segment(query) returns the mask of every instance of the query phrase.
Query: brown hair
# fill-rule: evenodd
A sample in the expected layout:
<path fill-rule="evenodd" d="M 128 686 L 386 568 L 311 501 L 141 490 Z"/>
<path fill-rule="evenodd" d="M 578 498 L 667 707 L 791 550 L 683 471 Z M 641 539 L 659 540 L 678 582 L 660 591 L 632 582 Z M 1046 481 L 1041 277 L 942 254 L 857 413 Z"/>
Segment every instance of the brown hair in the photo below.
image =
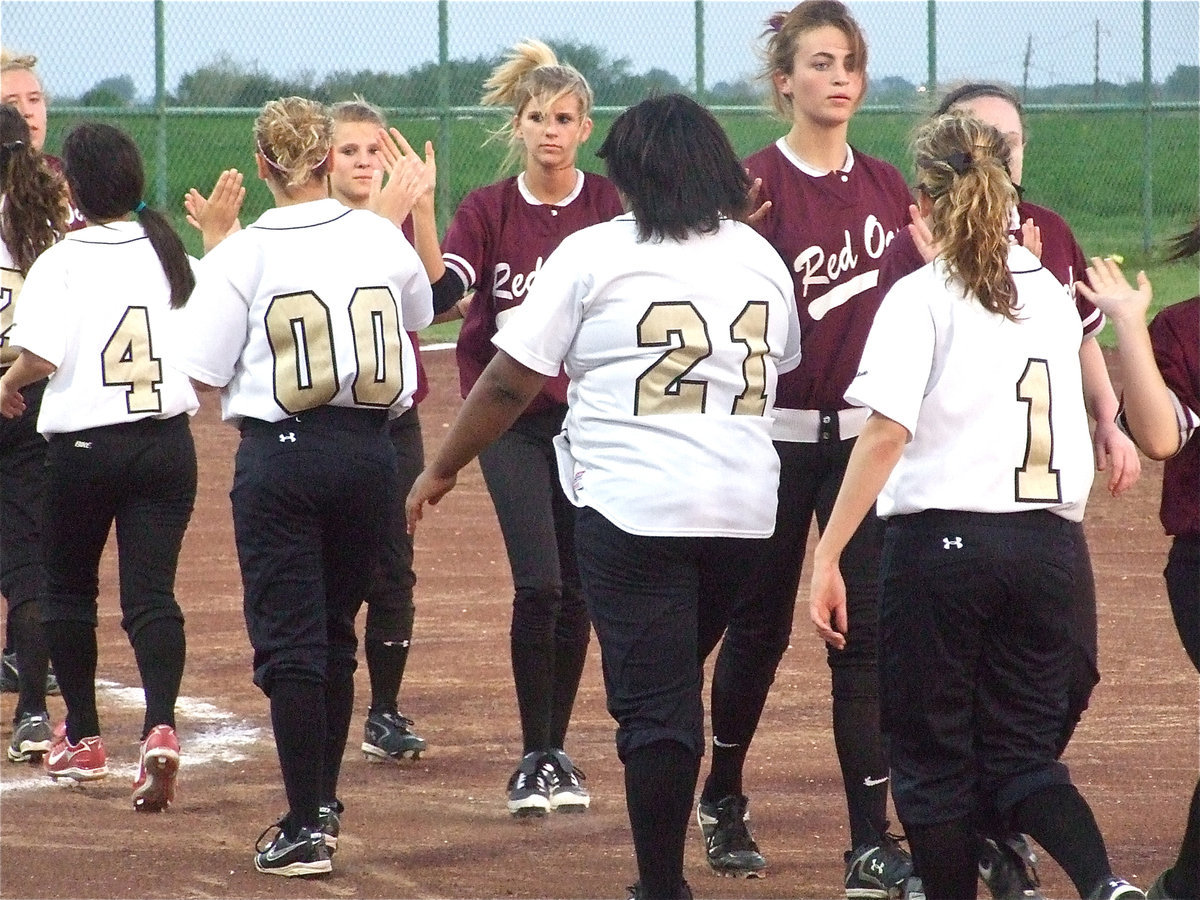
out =
<path fill-rule="evenodd" d="M 355 94 L 350 100 L 335 102 L 328 110 L 333 123 L 365 123 L 374 124 L 382 128 L 386 126 L 386 119 L 381 109 L 365 100 L 361 95 Z"/>
<path fill-rule="evenodd" d="M 0 213 L 0 236 L 8 249 L 18 270 L 24 275 L 39 255 L 56 241 L 66 229 L 65 184 L 62 177 L 49 168 L 39 152 L 33 148 L 27 122 L 15 106 L 5 103 L 0 108 L 0 190 L 4 197 L 4 204 Z"/>
<path fill-rule="evenodd" d="M 584 76 L 571 65 L 560 63 L 552 49 L 544 43 L 535 39 L 527 39 L 514 46 L 501 64 L 496 67 L 483 85 L 486 91 L 480 101 L 482 105 L 497 106 L 510 106 L 518 118 L 530 101 L 535 99 L 544 107 L 552 104 L 564 95 L 573 94 L 579 99 L 581 117 L 590 116 L 594 101 L 593 91 Z M 505 139 L 510 147 L 502 164 L 502 169 L 508 168 L 520 157 L 522 149 L 520 140 L 510 120 L 489 135 L 488 140 Z"/>
<path fill-rule="evenodd" d="M 941 254 L 951 275 L 960 279 L 986 309 L 1015 321 L 1016 288 L 1008 267 L 1010 216 L 1019 199 L 1008 172 L 1010 149 L 1000 132 L 965 111 L 957 110 L 931 119 L 918 130 L 913 146 L 919 181 L 918 188 L 933 201 L 931 229 L 935 241 L 942 245 Z"/>
<path fill-rule="evenodd" d="M 293 95 L 266 103 L 255 122 L 254 133 L 257 151 L 267 160 L 271 177 L 286 188 L 304 185 L 311 177 L 327 175 L 329 155 L 332 145 L 332 119 L 321 103 Z"/>
<path fill-rule="evenodd" d="M 1200 219 L 1198 219 L 1191 228 L 1170 239 L 1168 245 L 1169 249 L 1167 261 L 1175 261 L 1185 259 L 1200 253 Z"/>
<path fill-rule="evenodd" d="M 802 35 L 821 27 L 832 26 L 843 32 L 850 44 L 853 58 L 850 68 L 863 73 L 863 96 L 865 96 L 868 49 L 863 31 L 847 7 L 838 0 L 804 0 L 789 11 L 780 11 L 771 16 L 761 37 L 767 37 L 766 47 L 762 51 L 764 62 L 758 78 L 771 82 L 776 72 L 792 73 L 797 45 Z M 771 99 L 776 113 L 788 121 L 792 119 L 793 99 L 772 88 Z"/>

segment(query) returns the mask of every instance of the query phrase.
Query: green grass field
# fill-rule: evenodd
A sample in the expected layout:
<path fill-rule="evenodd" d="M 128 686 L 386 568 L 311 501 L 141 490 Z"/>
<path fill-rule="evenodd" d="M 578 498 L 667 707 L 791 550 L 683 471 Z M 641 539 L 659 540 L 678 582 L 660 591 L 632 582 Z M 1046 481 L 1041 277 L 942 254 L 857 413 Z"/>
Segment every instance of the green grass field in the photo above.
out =
<path fill-rule="evenodd" d="M 1024 186 L 1030 200 L 1055 209 L 1070 223 L 1087 256 L 1119 253 L 1130 273 L 1145 267 L 1155 286 L 1156 306 L 1193 296 L 1199 291 L 1196 261 L 1169 265 L 1161 262 L 1163 241 L 1189 227 L 1197 214 L 1200 197 L 1200 121 L 1194 112 L 1156 112 L 1151 123 L 1154 145 L 1152 170 L 1153 218 L 1151 253 L 1143 253 L 1142 172 L 1143 119 L 1139 112 L 1029 112 Z M 196 187 L 207 193 L 221 169 L 235 167 L 252 173 L 252 116 L 243 114 L 173 116 L 167 120 L 167 212 L 171 214 L 191 253 L 202 253 L 197 233 L 184 222 L 181 199 L 188 188 Z M 439 222 L 447 222 L 455 206 L 469 190 L 498 178 L 505 147 L 495 142 L 484 145 L 489 131 L 500 119 L 465 117 L 448 122 L 446 136 L 433 118 L 393 121 L 416 147 L 431 139 L 437 148 L 439 175 L 448 186 L 450 202 L 439 209 Z M 875 113 L 864 110 L 852 123 L 850 140 L 861 151 L 892 161 L 907 176 L 912 171 L 907 141 L 920 113 Z M 728 113 L 721 116 L 736 151 L 744 156 L 776 139 L 785 130 L 783 124 L 767 115 Z M 98 117 L 127 129 L 141 145 L 147 163 L 148 199 L 152 199 L 157 181 L 157 122 L 144 116 Z M 611 122 L 611 116 L 597 116 L 594 134 L 579 158 L 582 169 L 604 171 L 594 154 Z M 249 177 L 243 221 L 252 219 L 271 204 L 271 197 L 261 182 Z M 83 117 L 65 113 L 54 114 L 47 145 L 53 153 L 64 132 Z M 431 341 L 452 338 L 456 325 L 436 327 L 424 336 Z"/>

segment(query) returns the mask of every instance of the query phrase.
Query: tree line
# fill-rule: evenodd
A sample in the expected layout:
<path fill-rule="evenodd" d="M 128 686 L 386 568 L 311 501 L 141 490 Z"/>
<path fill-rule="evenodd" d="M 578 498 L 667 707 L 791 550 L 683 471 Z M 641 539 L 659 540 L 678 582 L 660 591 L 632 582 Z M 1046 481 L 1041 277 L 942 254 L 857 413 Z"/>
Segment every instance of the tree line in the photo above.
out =
<path fill-rule="evenodd" d="M 242 63 L 223 53 L 212 62 L 184 75 L 167 99 L 168 106 L 256 108 L 280 96 L 301 95 L 329 103 L 357 95 L 390 108 L 424 108 L 438 105 L 439 80 L 444 73 L 450 106 L 476 106 L 483 82 L 501 60 L 483 55 L 471 60 L 449 60 L 443 74 L 433 61 L 401 73 L 369 70 L 333 72 L 319 79 L 310 73 L 285 78 Z M 610 58 L 605 50 L 594 46 L 569 42 L 550 42 L 561 60 L 569 61 L 587 78 L 595 93 L 597 106 L 625 107 L 656 93 L 690 92 L 691 86 L 664 69 L 652 68 L 642 73 L 633 72 L 629 58 Z M 1085 84 L 1064 84 L 1026 89 L 1023 101 L 1029 104 L 1139 103 L 1143 100 L 1140 80 L 1121 84 L 1103 81 Z M 127 75 L 103 79 L 75 100 L 61 99 L 57 102 L 92 107 L 126 107 L 138 105 L 133 78 Z M 911 106 L 922 99 L 921 86 L 896 75 L 872 79 L 865 104 Z M 1180 65 L 1160 84 L 1155 85 L 1155 101 L 1196 102 L 1200 97 L 1200 65 Z M 760 105 L 766 88 L 750 76 L 738 80 L 720 82 L 706 88 L 705 102 L 722 105 Z"/>

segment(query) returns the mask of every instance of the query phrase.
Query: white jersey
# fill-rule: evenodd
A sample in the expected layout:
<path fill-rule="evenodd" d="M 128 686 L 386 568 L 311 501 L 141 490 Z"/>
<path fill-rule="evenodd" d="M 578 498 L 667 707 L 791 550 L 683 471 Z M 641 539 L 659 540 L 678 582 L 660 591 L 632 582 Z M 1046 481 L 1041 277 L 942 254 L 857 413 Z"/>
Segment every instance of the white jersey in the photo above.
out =
<path fill-rule="evenodd" d="M 563 365 L 570 380 L 565 431 L 556 439 L 562 487 L 574 505 L 592 507 L 628 534 L 655 536 L 767 537 L 774 531 L 779 464 L 770 436 L 778 373 L 796 367 L 800 356 L 800 336 L 791 275 L 774 249 L 749 226 L 726 220 L 715 234 L 691 237 L 686 241 L 638 242 L 634 217 L 626 215 L 570 234 L 546 260 L 533 287 L 494 338 L 495 345 L 523 365 L 550 377 Z"/>
<path fill-rule="evenodd" d="M 222 388 L 223 418 L 236 421 L 249 417 L 274 422 L 322 405 L 384 409 L 395 417 L 409 407 L 418 382 L 415 356 L 409 333 L 428 326 L 433 317 L 431 288 L 417 254 L 396 226 L 370 211 L 349 209 L 331 198 L 267 210 L 255 223 L 224 240 L 197 265 L 198 284 L 187 306 L 177 312 L 182 370 L 199 382 Z"/>
<path fill-rule="evenodd" d="M 11 342 L 11 334 L 16 306 L 25 278 L 17 267 L 9 249 L 4 241 L 0 239 L 0 370 L 14 363 L 20 349 Z"/>
<path fill-rule="evenodd" d="M 1018 292 L 1018 322 L 985 310 L 975 297 L 964 294 L 958 281 L 947 285 L 947 270 L 940 258 L 898 281 L 883 301 L 867 341 L 857 375 L 847 392 L 847 400 L 885 415 L 907 428 L 911 438 L 878 500 L 878 514 L 883 517 L 935 509 L 1006 513 L 1045 508 L 1072 521 L 1081 521 L 1093 478 L 1093 460 L 1078 357 L 1083 325 L 1059 283 L 1026 248 L 1013 245 L 1008 260 Z"/>
<path fill-rule="evenodd" d="M 38 257 L 25 279 L 11 334 L 11 341 L 57 367 L 44 393 L 37 428 L 44 436 L 152 418 L 167 418 L 198 410 L 198 401 L 188 379 L 172 365 L 164 340 L 171 292 L 160 262 L 140 223 L 121 221 L 72 231 Z"/>

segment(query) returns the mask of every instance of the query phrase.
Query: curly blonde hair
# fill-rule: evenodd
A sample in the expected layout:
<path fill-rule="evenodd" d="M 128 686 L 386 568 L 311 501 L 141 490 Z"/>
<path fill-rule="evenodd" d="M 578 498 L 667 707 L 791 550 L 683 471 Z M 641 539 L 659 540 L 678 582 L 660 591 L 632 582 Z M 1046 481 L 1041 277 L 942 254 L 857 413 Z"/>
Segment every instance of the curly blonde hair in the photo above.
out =
<path fill-rule="evenodd" d="M 27 70 L 32 72 L 37 62 L 37 57 L 31 54 L 15 54 L 7 48 L 0 48 L 0 73 L 12 70 Z"/>
<path fill-rule="evenodd" d="M 954 110 L 930 120 L 918 129 L 913 144 L 919 181 L 918 188 L 932 200 L 931 229 L 951 276 L 960 280 L 976 296 L 985 309 L 1015 321 L 1016 288 L 1008 267 L 1011 212 L 1019 200 L 1009 172 L 1010 147 L 998 130 L 965 111 Z"/>
<path fill-rule="evenodd" d="M 323 105 L 314 100 L 293 96 L 267 102 L 255 122 L 254 133 L 256 148 L 268 163 L 272 177 L 287 189 L 305 184 L 310 178 L 326 176 L 329 167 L 328 163 L 332 142 L 333 121 Z"/>
<path fill-rule="evenodd" d="M 527 39 L 516 44 L 483 84 L 486 92 L 480 100 L 482 106 L 510 106 L 518 118 L 532 99 L 536 100 L 544 109 L 565 96 L 574 94 L 579 100 L 581 117 L 590 116 L 594 103 L 594 94 L 585 77 L 571 65 L 559 62 L 555 53 L 547 44 L 535 39 Z M 502 139 L 508 142 L 508 152 L 502 164 L 502 169 L 510 166 L 520 158 L 523 148 L 512 122 L 508 121 L 500 128 L 490 133 L 488 140 Z"/>

